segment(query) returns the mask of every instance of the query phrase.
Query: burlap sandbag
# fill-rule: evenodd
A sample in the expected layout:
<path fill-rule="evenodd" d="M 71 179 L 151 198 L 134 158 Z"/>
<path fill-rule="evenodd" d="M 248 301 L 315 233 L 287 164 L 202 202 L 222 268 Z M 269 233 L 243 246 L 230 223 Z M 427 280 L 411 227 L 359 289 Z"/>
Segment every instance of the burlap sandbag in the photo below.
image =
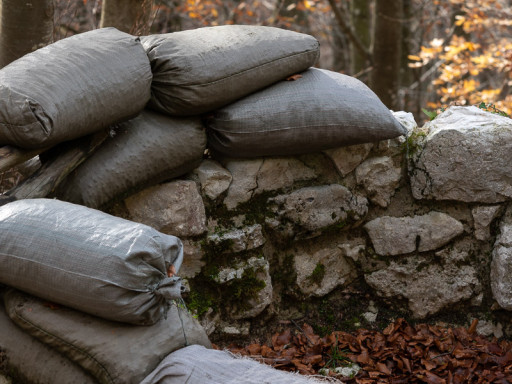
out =
<path fill-rule="evenodd" d="M 153 72 L 152 93 L 149 107 L 173 115 L 198 115 L 226 105 L 242 97 L 314 65 L 319 55 L 319 43 L 313 36 L 267 26 L 227 25 L 202 28 L 166 34 L 141 37 L 141 41 L 148 54 Z"/>
<path fill-rule="evenodd" d="M 210 342 L 204 330 L 186 309 L 173 304 L 167 314 L 166 318 L 151 326 L 138 326 L 108 321 L 64 307 L 57 307 L 49 305 L 43 301 L 11 289 L 5 295 L 5 308 L 10 318 L 30 335 L 58 351 L 80 366 L 102 384 L 139 384 L 169 353 L 186 346 L 196 344 L 211 348 Z"/>
<path fill-rule="evenodd" d="M 215 112 L 207 121 L 209 145 L 213 150 L 232 157 L 250 157 L 272 155 L 293 155 L 319 151 L 330 148 L 383 140 L 403 135 L 406 131 L 374 93 L 362 82 L 354 78 L 331 71 L 311 68 L 294 81 L 282 81 L 262 91 L 253 94 Z"/>
<path fill-rule="evenodd" d="M 25 332 L 8 317 L 3 304 L 2 300 L 0 300 L 0 371 L 9 374 L 14 379 L 14 383 L 18 382 L 44 384 L 94 384 L 98 382 L 77 365 L 53 349 L 34 338 Z"/>
<path fill-rule="evenodd" d="M 179 271 L 183 257 L 182 242 L 174 236 L 163 234 L 148 226 L 121 219 L 96 210 L 52 199 L 26 199 L 0 206 L 0 282 L 48 300 L 108 319 L 137 324 L 153 324 L 166 314 L 170 299 L 181 298 L 181 281 L 177 276 L 167 277 L 167 271 L 172 264 Z"/>
<path fill-rule="evenodd" d="M 60 199 L 94 208 L 100 208 L 115 200 L 119 200 L 138 191 L 142 188 L 188 173 L 197 167 L 202 160 L 206 144 L 206 134 L 199 118 L 175 118 L 145 109 L 138 117 L 122 124 L 114 137 L 110 139 L 68 177 L 61 185 L 56 194 Z"/>
<path fill-rule="evenodd" d="M 104 28 L 76 35 L 59 41 L 24 56 L 0 70 L 0 145 L 9 144 L 25 148 L 47 147 L 60 142 L 84 136 L 135 116 L 142 110 L 149 99 L 152 75 L 149 61 L 138 38 L 119 31 L 113 28 Z"/>

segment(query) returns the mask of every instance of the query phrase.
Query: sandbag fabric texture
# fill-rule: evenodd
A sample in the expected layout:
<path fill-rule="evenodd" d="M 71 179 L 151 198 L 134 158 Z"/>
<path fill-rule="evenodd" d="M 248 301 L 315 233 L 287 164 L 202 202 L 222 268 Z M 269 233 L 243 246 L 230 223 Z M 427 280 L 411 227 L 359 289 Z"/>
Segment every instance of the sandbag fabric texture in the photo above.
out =
<path fill-rule="evenodd" d="M 86 373 L 83 369 L 52 348 L 42 343 L 25 332 L 8 317 L 1 299 L 0 300 L 0 371 L 6 372 L 13 376 L 13 379 L 28 383 L 47 384 L 95 384 L 98 382 L 94 378 Z M 4 295 L 0 290 L 0 296 Z"/>
<path fill-rule="evenodd" d="M 149 99 L 152 76 L 149 60 L 138 38 L 111 28 L 103 28 L 72 36 L 30 53 L 13 62 L 0 70 L 0 145 L 13 145 L 24 148 L 43 148 L 92 133 L 135 116 L 143 109 Z"/>
<path fill-rule="evenodd" d="M 145 187 L 186 174 L 198 166 L 202 160 L 206 144 L 206 133 L 200 119 L 196 117 L 184 118 L 172 117 L 145 109 L 139 116 L 119 125 L 113 138 L 109 138 L 101 147 L 72 173 L 61 185 L 56 194 L 60 199 L 98 209 L 105 207 L 115 200 L 121 200 Z"/>
<path fill-rule="evenodd" d="M 195 318 L 184 308 L 173 304 L 167 314 L 166 318 L 151 326 L 140 326 L 108 321 L 64 307 L 52 307 L 43 301 L 32 296 L 10 289 L 5 295 L 5 308 L 10 318 L 27 333 L 56 350 L 80 366 L 102 384 L 138 384 L 170 353 L 178 349 L 195 344 L 211 348 L 210 342 L 204 330 Z"/>
<path fill-rule="evenodd" d="M 321 381 L 307 376 L 281 371 L 247 358 L 237 358 L 225 351 L 207 349 L 198 345 L 194 345 L 179 350 L 170 354 L 159 364 L 157 368 L 143 380 L 141 384 L 240 384 L 315 384 L 327 383 L 325 380 Z"/>
<path fill-rule="evenodd" d="M 319 42 L 310 35 L 272 27 L 239 25 L 226 25 L 141 37 L 141 41 L 147 52 L 153 72 L 152 93 L 148 107 L 173 115 L 199 115 L 223 106 L 251 93 L 314 65 L 319 55 Z"/>
<path fill-rule="evenodd" d="M 320 151 L 331 148 L 378 141 L 393 138 L 405 134 L 406 130 L 394 117 L 373 91 L 357 79 L 332 71 L 310 68 L 294 81 L 282 81 L 214 112 L 207 120 L 209 146 L 215 151 L 231 157 L 252 157 L 274 155 L 294 155 Z"/>
<path fill-rule="evenodd" d="M 14 287 L 42 298 L 111 320 L 143 325 L 154 324 L 164 316 L 169 306 L 169 300 L 181 298 L 181 281 L 179 277 L 167 277 L 167 270 L 173 264 L 178 271 L 183 259 L 183 243 L 174 236 L 163 234 L 148 226 L 121 219 L 93 209 L 53 199 L 27 199 L 8 203 L 0 208 L 0 283 Z"/>

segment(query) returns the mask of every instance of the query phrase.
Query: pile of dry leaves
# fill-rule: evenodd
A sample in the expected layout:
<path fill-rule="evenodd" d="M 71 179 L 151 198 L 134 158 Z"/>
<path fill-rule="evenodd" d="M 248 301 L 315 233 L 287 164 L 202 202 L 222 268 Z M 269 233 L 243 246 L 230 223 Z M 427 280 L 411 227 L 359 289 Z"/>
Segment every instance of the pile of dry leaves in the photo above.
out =
<path fill-rule="evenodd" d="M 317 336 L 309 325 L 288 329 L 281 333 L 273 335 L 271 345 L 252 344 L 245 347 L 239 347 L 232 345 L 228 348 L 231 352 L 247 356 L 280 369 L 298 372 L 309 375 L 323 371 L 345 383 L 367 384 L 372 383 L 430 383 L 434 384 L 467 383 L 512 383 L 512 341 L 489 340 L 475 333 L 477 323 L 476 319 L 469 329 L 461 328 L 446 328 L 439 326 L 420 324 L 412 327 L 403 319 L 398 319 L 381 332 L 361 329 L 353 333 L 334 332 L 324 337 Z M 344 377 L 335 371 L 335 367 L 350 366 L 356 364 L 361 368 L 354 377 Z"/>

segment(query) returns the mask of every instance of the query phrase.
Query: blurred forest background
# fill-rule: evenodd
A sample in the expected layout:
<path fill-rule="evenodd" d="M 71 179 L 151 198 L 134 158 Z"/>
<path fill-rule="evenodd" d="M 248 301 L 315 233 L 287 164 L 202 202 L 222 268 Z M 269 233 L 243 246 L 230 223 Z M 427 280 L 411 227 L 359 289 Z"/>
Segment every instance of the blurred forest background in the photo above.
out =
<path fill-rule="evenodd" d="M 428 118 L 423 109 L 430 111 L 451 105 L 470 105 L 482 103 L 510 114 L 512 110 L 511 78 L 512 64 L 512 0 L 436 0 L 306 0 L 300 1 L 274 0 L 49 0 L 34 2 L 3 0 L 0 46 L 1 67 L 24 52 L 71 35 L 104 26 L 113 26 L 133 34 L 166 33 L 208 26 L 231 24 L 244 24 L 273 26 L 310 34 L 321 42 L 321 55 L 318 67 L 341 72 L 358 78 L 370 86 L 390 109 L 411 111 L 420 125 Z M 16 36 L 34 34 L 29 47 L 16 40 Z"/>

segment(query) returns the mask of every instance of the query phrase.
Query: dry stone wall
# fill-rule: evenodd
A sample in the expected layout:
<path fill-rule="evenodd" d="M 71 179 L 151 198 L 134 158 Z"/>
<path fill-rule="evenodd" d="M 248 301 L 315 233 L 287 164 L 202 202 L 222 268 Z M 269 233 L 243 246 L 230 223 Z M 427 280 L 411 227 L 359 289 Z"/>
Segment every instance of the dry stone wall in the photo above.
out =
<path fill-rule="evenodd" d="M 512 332 L 512 325 L 508 319 L 512 305 L 512 208 L 508 208 L 512 192 L 512 120 L 472 107 L 452 107 L 422 127 L 418 127 L 410 113 L 394 112 L 395 117 L 408 129 L 408 136 L 375 143 L 350 146 L 307 155 L 248 159 L 208 157 L 194 172 L 143 191 L 125 200 L 123 215 L 184 239 L 185 259 L 181 272 L 189 291 L 185 300 L 212 335 L 248 336 L 274 321 L 314 321 L 317 327 L 371 326 L 398 316 L 421 321 L 443 321 L 468 324 L 475 318 L 480 319 L 479 333 L 497 336 Z"/>

